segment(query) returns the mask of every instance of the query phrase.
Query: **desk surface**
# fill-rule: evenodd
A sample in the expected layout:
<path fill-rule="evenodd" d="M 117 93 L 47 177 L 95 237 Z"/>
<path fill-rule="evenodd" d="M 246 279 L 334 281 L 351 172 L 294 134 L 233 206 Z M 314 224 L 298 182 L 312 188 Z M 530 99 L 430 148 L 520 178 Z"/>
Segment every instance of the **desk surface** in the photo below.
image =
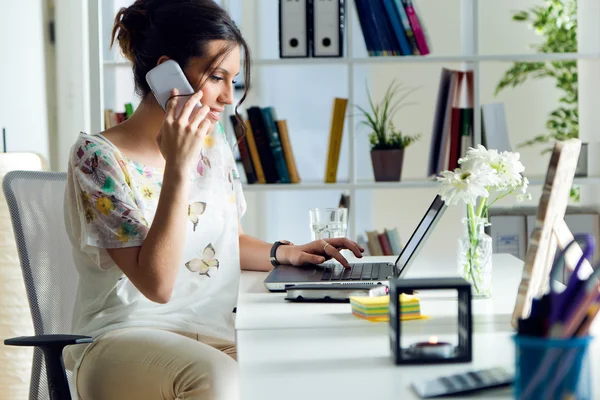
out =
<path fill-rule="evenodd" d="M 371 328 L 379 325 L 357 318 L 351 314 L 351 306 L 347 303 L 322 303 L 315 305 L 300 303 L 291 303 L 285 300 L 285 293 L 270 293 L 264 288 L 263 281 L 266 273 L 245 273 L 238 303 L 238 311 L 236 319 L 236 330 L 274 329 L 295 328 L 358 327 Z M 508 254 L 493 255 L 494 275 L 491 299 L 473 301 L 474 328 L 482 328 L 486 325 L 509 324 L 522 272 L 523 262 Z M 453 322 L 456 314 L 456 301 L 446 298 L 436 299 L 428 298 L 424 291 L 421 307 L 424 315 L 434 315 L 441 322 L 448 320 Z M 425 261 L 420 265 L 416 264 L 407 274 L 407 278 L 455 276 L 456 270 L 443 263 L 429 264 Z M 369 257 L 369 261 L 389 261 L 391 257 Z M 411 322 L 425 323 L 429 320 Z"/>
<path fill-rule="evenodd" d="M 429 366 L 397 366 L 393 364 L 389 344 L 387 323 L 373 323 L 351 316 L 349 304 L 308 304 L 288 303 L 283 299 L 284 294 L 267 293 L 262 284 L 265 273 L 244 273 L 240 298 L 236 323 L 239 361 L 242 374 L 243 399 L 345 399 L 415 399 L 419 398 L 409 389 L 410 382 L 465 371 L 497 366 L 513 367 L 514 349 L 511 338 L 514 332 L 509 323 L 523 266 L 521 261 L 509 255 L 494 255 L 493 295 L 491 299 L 473 301 L 474 316 L 473 359 L 472 363 Z M 432 320 L 412 321 L 402 327 L 412 327 L 404 331 L 408 341 L 414 341 L 426 332 L 443 333 L 454 321 L 456 302 L 440 299 L 422 299 L 423 312 L 432 316 Z M 429 263 L 423 261 L 409 272 L 408 277 L 451 276 L 455 274 L 453 263 Z M 592 347 L 592 381 L 599 381 L 600 344 L 595 340 Z M 511 388 L 483 392 L 470 398 L 512 398 Z M 600 384 L 595 384 L 595 398 L 600 398 Z"/>

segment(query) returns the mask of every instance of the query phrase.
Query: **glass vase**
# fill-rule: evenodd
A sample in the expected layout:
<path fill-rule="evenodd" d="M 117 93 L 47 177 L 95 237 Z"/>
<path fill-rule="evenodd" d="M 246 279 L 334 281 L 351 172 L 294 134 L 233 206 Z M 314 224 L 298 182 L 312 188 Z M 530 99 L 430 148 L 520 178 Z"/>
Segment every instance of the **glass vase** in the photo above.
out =
<path fill-rule="evenodd" d="M 492 239 L 484 230 L 485 226 L 489 225 L 486 219 L 476 217 L 466 218 L 463 222 L 463 232 L 462 236 L 459 240 L 457 257 L 458 265 L 458 274 L 472 284 L 472 294 L 474 298 L 489 298 L 491 294 L 492 262 Z"/>

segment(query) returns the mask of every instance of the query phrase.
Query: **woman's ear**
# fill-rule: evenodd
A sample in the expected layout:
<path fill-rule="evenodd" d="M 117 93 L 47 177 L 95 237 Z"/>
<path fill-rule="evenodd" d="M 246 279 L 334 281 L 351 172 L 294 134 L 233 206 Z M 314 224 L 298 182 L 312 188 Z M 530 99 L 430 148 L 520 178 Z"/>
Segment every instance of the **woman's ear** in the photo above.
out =
<path fill-rule="evenodd" d="M 163 55 L 163 56 L 160 57 L 157 62 L 157 66 L 170 59 L 168 56 Z"/>

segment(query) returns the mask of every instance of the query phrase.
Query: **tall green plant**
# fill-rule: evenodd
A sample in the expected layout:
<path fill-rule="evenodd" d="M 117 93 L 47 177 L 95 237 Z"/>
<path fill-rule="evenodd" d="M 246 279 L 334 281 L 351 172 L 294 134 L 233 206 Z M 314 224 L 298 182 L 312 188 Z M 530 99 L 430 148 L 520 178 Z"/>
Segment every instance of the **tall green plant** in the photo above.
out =
<path fill-rule="evenodd" d="M 532 139 L 520 144 L 519 147 L 541 144 L 549 144 L 543 149 L 542 154 L 551 151 L 554 142 L 579 137 L 578 96 L 578 74 L 576 61 L 555 61 L 553 62 L 515 62 L 511 68 L 507 70 L 496 88 L 496 94 L 509 87 L 515 87 L 523 83 L 528 79 L 549 78 L 554 79 L 556 87 L 562 91 L 558 107 L 549 114 L 546 124 L 547 132 L 537 135 Z M 540 36 L 545 37 L 545 42 L 531 46 L 541 53 L 554 53 L 577 52 L 577 13 L 576 0 L 544 0 L 544 5 L 534 7 L 528 10 L 516 12 L 513 16 L 513 20 L 526 23 Z"/>
<path fill-rule="evenodd" d="M 403 149 L 412 144 L 420 138 L 422 134 L 410 135 L 404 135 L 401 130 L 397 129 L 392 122 L 395 115 L 402 107 L 417 103 L 405 101 L 417 88 L 407 88 L 398 83 L 394 80 L 387 89 L 381 102 L 375 103 L 367 86 L 367 92 L 370 111 L 357 105 L 364 118 L 360 123 L 368 127 L 371 131 L 369 135 L 372 150 L 389 149 Z"/>

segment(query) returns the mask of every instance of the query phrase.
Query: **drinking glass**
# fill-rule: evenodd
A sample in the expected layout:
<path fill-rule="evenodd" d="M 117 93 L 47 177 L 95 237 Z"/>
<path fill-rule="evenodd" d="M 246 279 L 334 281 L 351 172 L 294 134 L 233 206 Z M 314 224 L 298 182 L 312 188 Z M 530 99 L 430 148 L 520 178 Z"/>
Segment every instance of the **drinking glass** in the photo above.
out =
<path fill-rule="evenodd" d="M 346 237 L 347 233 L 348 217 L 348 208 L 314 208 L 309 210 L 312 240 L 317 240 L 327 238 L 333 238 Z"/>

